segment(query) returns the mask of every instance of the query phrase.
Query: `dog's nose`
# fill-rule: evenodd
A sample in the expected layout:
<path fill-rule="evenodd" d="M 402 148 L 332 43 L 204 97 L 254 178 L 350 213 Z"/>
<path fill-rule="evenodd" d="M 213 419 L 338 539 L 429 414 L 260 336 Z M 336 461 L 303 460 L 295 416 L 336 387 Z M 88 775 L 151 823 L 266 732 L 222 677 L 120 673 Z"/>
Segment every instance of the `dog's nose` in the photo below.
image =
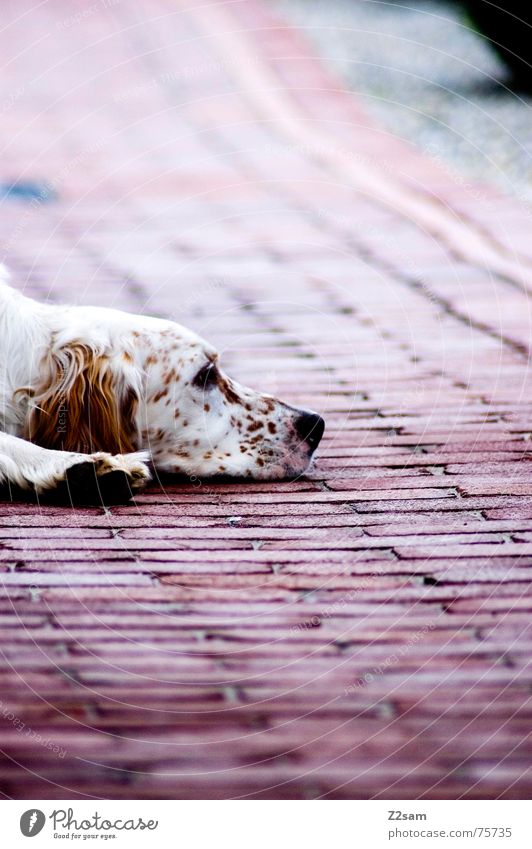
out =
<path fill-rule="evenodd" d="M 325 423 L 322 417 L 315 413 L 304 410 L 296 420 L 295 425 L 297 433 L 301 440 L 306 441 L 313 452 L 318 447 L 324 432 Z"/>

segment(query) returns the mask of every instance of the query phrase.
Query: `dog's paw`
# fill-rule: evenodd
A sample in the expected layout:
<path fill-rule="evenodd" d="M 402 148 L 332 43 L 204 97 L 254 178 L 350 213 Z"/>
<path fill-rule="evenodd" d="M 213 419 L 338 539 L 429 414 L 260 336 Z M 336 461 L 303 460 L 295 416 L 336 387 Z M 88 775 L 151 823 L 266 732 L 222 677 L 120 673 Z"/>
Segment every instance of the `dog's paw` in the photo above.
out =
<path fill-rule="evenodd" d="M 142 489 L 151 478 L 151 474 L 147 464 L 150 456 L 145 452 L 139 452 L 121 455 L 113 455 L 101 452 L 89 456 L 95 465 L 97 479 L 102 479 L 108 475 L 118 473 L 125 475 L 132 490 L 137 490 Z"/>
<path fill-rule="evenodd" d="M 146 461 L 149 457 L 143 452 L 124 455 L 113 455 L 101 452 L 95 454 L 74 456 L 65 470 L 52 481 L 47 481 L 47 486 L 41 489 L 40 495 L 44 495 L 46 500 L 69 502 L 77 505 L 126 503 L 133 495 L 144 487 L 151 477 Z"/>

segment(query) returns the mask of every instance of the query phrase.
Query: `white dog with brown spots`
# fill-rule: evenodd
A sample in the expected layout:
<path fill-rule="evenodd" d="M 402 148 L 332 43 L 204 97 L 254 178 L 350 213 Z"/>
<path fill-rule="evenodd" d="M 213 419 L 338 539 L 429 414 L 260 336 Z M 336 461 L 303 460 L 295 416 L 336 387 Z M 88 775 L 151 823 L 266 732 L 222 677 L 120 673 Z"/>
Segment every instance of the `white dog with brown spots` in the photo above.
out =
<path fill-rule="evenodd" d="M 322 417 L 312 412 L 296 409 L 268 395 L 261 394 L 233 382 L 220 370 L 217 352 L 199 336 L 172 321 L 103 308 L 47 305 L 29 299 L 7 285 L 5 272 L 0 280 L 0 486 L 5 490 L 30 490 L 40 496 L 50 493 L 79 502 L 99 500 L 123 500 L 124 494 L 141 489 L 150 478 L 149 460 L 158 472 L 204 477 L 219 475 L 267 480 L 298 476 L 306 470 L 325 429 Z"/>

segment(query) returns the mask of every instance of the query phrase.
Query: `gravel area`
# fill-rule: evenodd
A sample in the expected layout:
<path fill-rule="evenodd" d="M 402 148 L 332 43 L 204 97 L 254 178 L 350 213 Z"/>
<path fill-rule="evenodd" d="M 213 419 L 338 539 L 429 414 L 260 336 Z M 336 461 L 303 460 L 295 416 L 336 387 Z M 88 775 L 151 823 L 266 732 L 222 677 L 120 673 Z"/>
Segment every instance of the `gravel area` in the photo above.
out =
<path fill-rule="evenodd" d="M 496 183 L 506 191 L 528 199 L 532 198 L 532 98 L 507 90 L 505 68 L 483 38 L 473 30 L 459 7 L 443 2 L 430 2 L 402 4 L 377 0 L 273 0 L 283 17 L 303 30 L 325 60 L 364 101 L 366 108 L 380 124 L 434 156 L 467 178 Z"/>

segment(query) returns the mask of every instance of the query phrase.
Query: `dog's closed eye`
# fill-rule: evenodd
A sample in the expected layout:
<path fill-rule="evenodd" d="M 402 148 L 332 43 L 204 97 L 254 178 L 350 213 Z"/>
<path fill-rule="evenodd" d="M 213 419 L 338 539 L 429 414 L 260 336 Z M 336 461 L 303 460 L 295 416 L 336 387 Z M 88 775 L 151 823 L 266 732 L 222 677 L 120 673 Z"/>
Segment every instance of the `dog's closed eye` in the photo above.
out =
<path fill-rule="evenodd" d="M 218 369 L 216 363 L 212 362 L 209 362 L 204 365 L 196 375 L 192 382 L 194 386 L 203 390 L 207 390 L 216 387 L 218 380 Z"/>

